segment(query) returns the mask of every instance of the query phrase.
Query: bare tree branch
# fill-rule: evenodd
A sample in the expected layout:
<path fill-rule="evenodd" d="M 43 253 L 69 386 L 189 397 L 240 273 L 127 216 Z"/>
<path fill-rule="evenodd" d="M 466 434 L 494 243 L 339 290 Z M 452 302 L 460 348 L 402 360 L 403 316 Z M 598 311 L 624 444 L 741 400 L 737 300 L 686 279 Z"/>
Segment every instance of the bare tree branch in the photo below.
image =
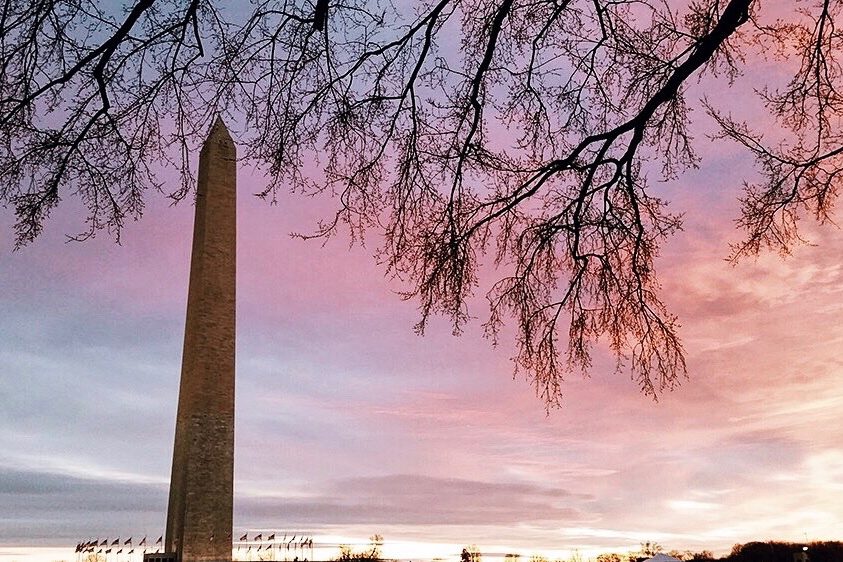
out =
<path fill-rule="evenodd" d="M 162 163 L 175 165 L 183 177 L 181 187 L 166 193 L 177 201 L 191 192 L 189 153 L 213 113 L 228 108 L 242 128 L 247 158 L 267 171 L 270 183 L 258 194 L 274 202 L 278 189 L 335 196 L 338 210 L 302 238 L 329 238 L 342 229 L 356 242 L 374 231 L 382 242 L 376 257 L 420 307 L 419 333 L 433 314 L 449 316 L 457 334 L 472 317 L 468 304 L 477 291 L 485 292 L 490 307 L 485 332 L 495 342 L 508 321 L 517 327 L 515 362 L 548 405 L 559 403 L 564 378 L 572 372 L 591 372 L 594 345 L 606 345 L 644 392 L 654 396 L 677 385 L 686 368 L 677 322 L 660 299 L 654 264 L 662 243 L 682 225 L 648 184 L 648 172 L 672 178 L 700 161 L 692 147 L 686 88 L 704 74 L 737 79 L 747 50 L 755 48 L 800 62 L 795 76 L 784 90 L 762 90 L 762 99 L 791 135 L 790 143 L 770 146 L 750 126 L 707 103 L 723 137 L 739 143 L 756 157 L 764 181 L 746 186 L 740 223 L 748 238 L 732 252 L 735 258 L 771 247 L 785 253 L 799 237 L 797 223 L 805 213 L 827 222 L 837 197 L 843 148 L 839 17 L 841 2 L 818 0 L 785 20 L 762 24 L 763 9 L 753 0 L 693 0 L 681 7 L 665 0 L 431 0 L 409 4 L 380 0 L 259 0 L 248 15 L 230 14 L 211 0 L 137 0 L 122 13 L 107 12 L 90 0 L 7 1 L 0 12 L 0 200 L 16 208 L 18 246 L 37 238 L 50 212 L 64 196 L 79 197 L 89 211 L 85 238 L 105 228 L 118 236 L 126 218 L 140 216 L 148 189 L 162 190 L 157 178 Z M 481 287 L 481 270 L 498 272 L 491 285 Z"/>

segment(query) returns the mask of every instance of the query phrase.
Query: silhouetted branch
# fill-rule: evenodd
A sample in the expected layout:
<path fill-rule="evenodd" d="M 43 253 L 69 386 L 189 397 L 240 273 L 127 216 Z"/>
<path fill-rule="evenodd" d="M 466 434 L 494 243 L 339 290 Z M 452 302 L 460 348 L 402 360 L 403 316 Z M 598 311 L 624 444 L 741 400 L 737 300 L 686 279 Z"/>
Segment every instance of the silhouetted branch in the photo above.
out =
<path fill-rule="evenodd" d="M 159 188 L 159 162 L 174 164 L 181 172 L 182 186 L 166 192 L 176 200 L 189 194 L 189 156 L 196 130 L 204 130 L 213 113 L 228 108 L 243 127 L 246 158 L 266 168 L 270 182 L 259 195 L 273 201 L 279 188 L 337 197 L 337 212 L 304 237 L 328 238 L 343 228 L 357 241 L 373 230 L 383 235 L 378 260 L 407 287 L 405 296 L 419 303 L 421 333 L 432 314 L 446 314 L 458 334 L 471 316 L 467 304 L 480 286 L 480 269 L 494 264 L 500 273 L 486 293 L 491 308 L 485 331 L 494 341 L 511 319 L 518 328 L 516 362 L 549 405 L 561 398 L 561 381 L 572 371 L 590 371 L 594 345 L 604 341 L 645 393 L 653 395 L 673 387 L 686 371 L 676 321 L 660 300 L 654 262 L 663 240 L 682 226 L 650 188 L 646 172 L 654 168 L 670 179 L 699 161 L 690 143 L 685 87 L 704 73 L 737 78 L 745 49 L 758 45 L 801 63 L 785 90 L 762 92 L 771 112 L 798 140 L 772 148 L 746 125 L 709 107 L 725 136 L 743 145 L 757 157 L 765 181 L 747 187 L 741 222 L 749 234 L 734 256 L 772 246 L 785 252 L 798 237 L 797 222 L 803 212 L 827 221 L 837 194 L 843 147 L 841 132 L 839 2 L 822 1 L 795 19 L 763 26 L 754 0 L 700 0 L 681 9 L 660 0 L 537 0 L 532 2 L 457 0 L 394 3 L 387 0 L 299 1 L 259 0 L 245 16 L 226 12 L 210 0 L 185 2 L 138 0 L 121 14 L 107 12 L 95 2 L 37 2 L 6 2 L 0 17 L 0 200 L 16 207 L 18 246 L 33 240 L 62 196 L 78 196 L 89 211 L 87 237 L 106 227 L 117 236 L 126 218 L 140 216 L 146 190 Z"/>

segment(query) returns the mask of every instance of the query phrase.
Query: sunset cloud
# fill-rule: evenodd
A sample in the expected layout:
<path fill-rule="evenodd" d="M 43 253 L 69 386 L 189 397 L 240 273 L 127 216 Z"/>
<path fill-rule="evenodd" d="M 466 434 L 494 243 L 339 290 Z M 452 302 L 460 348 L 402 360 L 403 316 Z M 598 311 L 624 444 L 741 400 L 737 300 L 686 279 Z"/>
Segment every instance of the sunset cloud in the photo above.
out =
<path fill-rule="evenodd" d="M 843 356 L 843 232 L 805 220 L 806 244 L 785 258 L 769 253 L 731 265 L 725 259 L 742 234 L 734 230 L 740 177 L 753 177 L 753 165 L 729 143 L 708 141 L 700 134 L 701 168 L 653 188 L 685 216 L 685 230 L 667 242 L 656 265 L 666 304 L 679 318 L 690 378 L 655 403 L 598 347 L 590 379 L 568 376 L 562 409 L 548 411 L 522 376 L 513 377 L 511 325 L 495 348 L 482 335 L 486 287 L 480 287 L 470 309 L 477 318 L 460 338 L 452 336 L 449 323 L 436 317 L 424 337 L 414 335 L 418 303 L 400 299 L 401 282 L 387 278 L 373 258 L 378 236 L 350 249 L 342 236 L 321 245 L 290 238 L 289 233 L 307 231 L 333 207 L 330 201 L 281 194 L 276 207 L 250 196 L 264 185 L 257 172 L 241 168 L 239 201 L 235 529 L 288 529 L 364 540 L 374 532 L 403 545 L 432 544 L 454 557 L 460 545 L 476 543 L 485 553 L 625 551 L 653 539 L 667 548 L 728 551 L 734 543 L 761 540 L 839 539 L 843 485 Z M 155 199 L 141 222 L 128 225 L 119 246 L 104 236 L 82 243 L 65 243 L 81 227 L 73 209 L 61 207 L 37 242 L 13 254 L 6 235 L 0 248 L 0 547 L 64 546 L 94 535 L 162 534 L 167 499 L 188 277 L 192 210 L 189 200 L 174 207 Z M 0 209 L 0 232 L 10 232 L 11 211 Z M 23 559 L 17 550 L 0 549 L 0 561 Z M 749 72 L 777 72 L 765 61 Z M 703 133 L 712 126 L 696 111 Z M 394 555 L 418 558 L 407 549 Z"/>

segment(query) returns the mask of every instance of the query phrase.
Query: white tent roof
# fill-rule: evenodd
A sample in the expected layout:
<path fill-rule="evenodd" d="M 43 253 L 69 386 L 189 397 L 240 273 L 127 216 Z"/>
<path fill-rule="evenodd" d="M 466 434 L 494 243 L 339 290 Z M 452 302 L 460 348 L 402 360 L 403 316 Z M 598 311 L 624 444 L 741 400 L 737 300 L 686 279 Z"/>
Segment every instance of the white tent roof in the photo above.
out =
<path fill-rule="evenodd" d="M 643 561 L 644 562 L 682 562 L 677 558 L 661 553 L 659 553 L 654 556 L 650 558 Z"/>

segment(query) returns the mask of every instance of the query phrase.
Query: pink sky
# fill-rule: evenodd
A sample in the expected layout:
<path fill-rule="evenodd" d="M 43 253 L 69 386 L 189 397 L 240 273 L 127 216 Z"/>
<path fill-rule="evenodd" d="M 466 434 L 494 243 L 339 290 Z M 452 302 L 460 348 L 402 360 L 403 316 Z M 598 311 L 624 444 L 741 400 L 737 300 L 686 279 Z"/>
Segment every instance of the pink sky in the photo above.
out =
<path fill-rule="evenodd" d="M 600 352 L 591 380 L 572 377 L 565 386 L 564 406 L 548 414 L 526 381 L 512 378 L 512 341 L 505 336 L 497 349 L 481 337 L 483 298 L 477 298 L 472 312 L 480 319 L 454 339 L 446 322 L 434 322 L 425 338 L 414 336 L 415 304 L 399 300 L 401 285 L 388 281 L 370 256 L 379 242 L 374 234 L 366 248 L 350 248 L 341 237 L 324 246 L 290 239 L 289 232 L 308 229 L 331 204 L 283 195 L 275 208 L 252 197 L 263 180 L 244 166 L 239 175 L 237 396 L 235 534 L 253 529 L 306 530 L 319 537 L 338 536 L 362 540 L 376 532 L 385 536 L 389 556 L 420 557 L 418 543 L 442 545 L 423 552 L 454 556 L 462 545 L 475 543 L 485 552 L 627 551 L 650 539 L 667 548 L 726 551 L 735 543 L 757 540 L 838 539 L 843 513 L 843 395 L 840 391 L 843 299 L 843 234 L 835 227 L 805 226 L 811 244 L 785 260 L 768 254 L 733 267 L 722 259 L 741 234 L 734 231 L 738 179 L 752 176 L 752 164 L 730 144 L 701 141 L 698 147 L 704 158 L 702 168 L 656 188 L 686 215 L 686 230 L 667 243 L 658 265 L 667 303 L 682 322 L 690 379 L 657 403 L 640 395 L 628 376 L 613 374 L 611 361 Z M 83 229 L 69 199 L 36 243 L 11 254 L 11 213 L 0 213 L 0 491 L 0 560 L 22 559 L 26 549 L 72 545 L 91 536 L 158 536 L 163 530 L 181 352 L 192 218 L 189 202 L 171 207 L 154 198 L 143 221 L 129 225 L 119 247 L 104 235 L 83 244 L 64 244 L 64 235 Z"/>

